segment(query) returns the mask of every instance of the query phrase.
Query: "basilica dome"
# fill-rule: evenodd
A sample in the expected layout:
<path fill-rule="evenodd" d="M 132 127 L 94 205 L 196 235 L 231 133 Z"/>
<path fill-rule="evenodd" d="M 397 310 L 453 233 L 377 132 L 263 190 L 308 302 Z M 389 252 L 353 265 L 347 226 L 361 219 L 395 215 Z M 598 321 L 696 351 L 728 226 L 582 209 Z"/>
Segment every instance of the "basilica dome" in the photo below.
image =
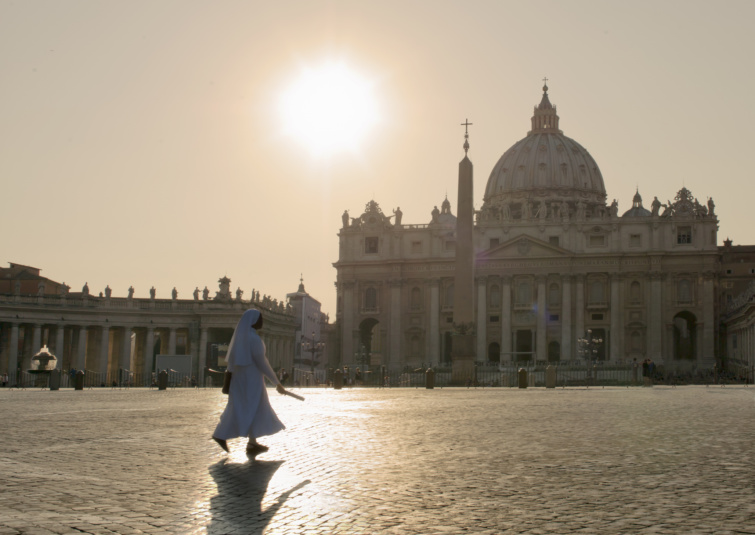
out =
<path fill-rule="evenodd" d="M 526 137 L 516 143 L 503 154 L 493 169 L 487 183 L 483 202 L 490 207 L 508 203 L 549 200 L 567 201 L 573 207 L 575 203 L 581 201 L 589 205 L 605 205 L 606 194 L 603 179 L 597 164 L 587 150 L 571 138 L 564 136 L 559 127 L 559 118 L 548 97 L 548 87 L 544 85 L 542 101 L 535 107 L 532 119 L 532 129 Z"/>

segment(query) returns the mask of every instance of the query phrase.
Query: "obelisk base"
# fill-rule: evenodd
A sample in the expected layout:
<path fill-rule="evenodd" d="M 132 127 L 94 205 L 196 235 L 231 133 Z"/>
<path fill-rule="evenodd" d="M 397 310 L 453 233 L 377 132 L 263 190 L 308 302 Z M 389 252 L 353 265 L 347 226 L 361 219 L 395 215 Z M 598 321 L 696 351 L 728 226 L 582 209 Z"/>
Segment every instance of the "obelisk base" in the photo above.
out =
<path fill-rule="evenodd" d="M 464 386 L 468 384 L 473 384 L 475 380 L 475 342 L 476 338 L 475 334 L 466 334 L 454 333 L 452 336 L 452 349 L 451 353 L 452 361 L 452 369 L 451 384 L 455 386 Z"/>

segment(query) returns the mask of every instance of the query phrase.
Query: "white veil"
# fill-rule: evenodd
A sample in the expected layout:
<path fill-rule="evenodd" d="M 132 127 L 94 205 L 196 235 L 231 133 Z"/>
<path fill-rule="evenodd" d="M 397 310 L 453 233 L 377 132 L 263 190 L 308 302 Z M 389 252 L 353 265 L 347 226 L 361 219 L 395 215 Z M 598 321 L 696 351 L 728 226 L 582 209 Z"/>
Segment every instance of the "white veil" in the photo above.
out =
<path fill-rule="evenodd" d="M 234 366 L 247 366 L 252 363 L 251 348 L 253 341 L 260 340 L 256 332 L 252 327 L 259 320 L 261 313 L 255 309 L 250 309 L 244 312 L 237 325 L 229 345 L 227 356 L 227 370 L 233 372 Z"/>

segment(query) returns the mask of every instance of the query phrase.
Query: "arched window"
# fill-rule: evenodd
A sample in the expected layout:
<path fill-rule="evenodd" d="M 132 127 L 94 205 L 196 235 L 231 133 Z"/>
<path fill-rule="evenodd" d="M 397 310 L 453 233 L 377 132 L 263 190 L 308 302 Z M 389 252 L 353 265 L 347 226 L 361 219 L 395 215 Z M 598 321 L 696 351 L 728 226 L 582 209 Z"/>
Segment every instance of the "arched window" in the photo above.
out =
<path fill-rule="evenodd" d="M 532 304 L 532 288 L 530 282 L 522 282 L 517 285 L 516 300 L 516 304 Z"/>
<path fill-rule="evenodd" d="M 493 285 L 490 291 L 490 304 L 491 308 L 500 308 L 501 302 L 501 294 L 499 286 Z"/>
<path fill-rule="evenodd" d="M 549 305 L 554 306 L 558 306 L 560 303 L 560 294 L 559 287 L 557 283 L 551 283 L 549 287 L 548 301 Z"/>
<path fill-rule="evenodd" d="M 681 303 L 690 303 L 693 301 L 692 296 L 692 290 L 690 281 L 687 279 L 682 279 L 678 281 L 678 301 Z"/>
<path fill-rule="evenodd" d="M 641 301 L 641 289 L 639 281 L 633 281 L 630 286 L 630 302 L 633 304 L 639 304 Z"/>
<path fill-rule="evenodd" d="M 421 309 L 421 292 L 418 287 L 414 287 L 411 291 L 411 298 L 410 305 L 411 309 L 416 310 Z"/>
<path fill-rule="evenodd" d="M 366 289 L 365 296 L 365 310 L 372 311 L 376 311 L 378 307 L 377 291 L 374 287 L 370 287 Z"/>

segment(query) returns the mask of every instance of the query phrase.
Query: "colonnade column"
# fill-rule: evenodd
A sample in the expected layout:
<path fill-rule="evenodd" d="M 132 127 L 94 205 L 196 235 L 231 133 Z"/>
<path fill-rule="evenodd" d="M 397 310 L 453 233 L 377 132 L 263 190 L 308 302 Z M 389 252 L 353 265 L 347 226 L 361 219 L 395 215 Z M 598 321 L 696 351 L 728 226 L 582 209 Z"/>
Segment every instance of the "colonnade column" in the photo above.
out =
<path fill-rule="evenodd" d="M 546 313 L 546 276 L 537 276 L 537 307 L 536 360 L 541 361 L 547 360 L 547 352 Z"/>
<path fill-rule="evenodd" d="M 650 293 L 648 317 L 648 357 L 656 363 L 662 363 L 662 327 L 661 317 L 662 295 L 662 274 L 659 272 L 651 272 L 650 277 Z"/>
<path fill-rule="evenodd" d="M 353 318 L 359 318 L 359 311 L 355 308 L 354 291 L 355 283 L 352 281 L 342 282 L 343 294 L 343 302 L 342 317 L 343 323 L 341 335 L 342 339 L 342 360 L 341 365 L 346 364 L 351 364 L 354 357 L 353 332 L 354 328 Z"/>
<path fill-rule="evenodd" d="M 169 332 L 168 355 L 176 355 L 176 327 L 169 327 Z"/>
<path fill-rule="evenodd" d="M 620 292 L 621 274 L 611 274 L 611 297 L 610 309 L 611 313 L 610 326 L 610 351 L 609 360 L 616 362 L 623 356 L 622 347 L 621 343 L 622 339 L 623 324 L 621 311 Z"/>
<path fill-rule="evenodd" d="M 575 304 L 575 327 L 576 331 L 575 335 L 577 338 L 581 338 L 585 336 L 585 319 L 584 282 L 584 275 L 576 275 Z"/>
<path fill-rule="evenodd" d="M 100 352 L 96 372 L 108 373 L 109 349 L 109 325 L 102 325 L 101 331 Z"/>
<path fill-rule="evenodd" d="M 204 383 L 204 374 L 206 366 L 207 356 L 207 348 L 208 328 L 201 328 L 200 332 L 198 360 L 198 370 L 197 374 L 198 380 L 198 384 L 203 385 Z"/>
<path fill-rule="evenodd" d="M 705 272 L 703 275 L 703 290 L 702 294 L 703 316 L 702 357 L 702 361 L 698 363 L 703 367 L 709 368 L 715 363 L 714 342 L 714 303 L 715 299 L 713 286 L 715 274 L 712 272 Z"/>
<path fill-rule="evenodd" d="M 78 370 L 84 370 L 86 361 L 87 337 L 87 327 L 82 325 L 79 329 L 77 355 L 74 368 Z"/>
<path fill-rule="evenodd" d="M 144 360 L 143 373 L 147 374 L 153 372 L 154 344 L 154 327 L 150 326 L 147 327 L 145 340 L 144 347 Z"/>
<path fill-rule="evenodd" d="M 501 294 L 502 298 L 501 307 L 501 363 L 505 359 L 513 361 L 512 354 L 512 325 L 511 302 L 511 276 L 504 276 L 502 279 L 502 290 Z"/>
<path fill-rule="evenodd" d="M 439 289 L 440 279 L 432 279 L 430 282 L 430 296 L 429 327 L 428 332 L 429 340 L 427 345 L 428 349 L 428 362 L 434 366 L 438 366 L 440 362 L 440 341 L 439 328 L 440 316 Z"/>
<path fill-rule="evenodd" d="M 486 334 L 487 302 L 486 304 L 487 288 L 487 277 L 479 277 L 478 282 L 477 312 L 476 333 L 476 360 L 481 361 L 487 361 L 486 346 L 487 339 Z"/>
<path fill-rule="evenodd" d="M 57 324 L 56 330 L 55 353 L 57 359 L 56 368 L 60 371 L 62 368 L 62 364 L 64 357 L 64 342 L 65 326 L 62 324 Z"/>
<path fill-rule="evenodd" d="M 131 365 L 131 342 L 132 328 L 128 327 L 124 327 L 121 356 L 120 367 L 130 371 L 134 371 Z"/>
<path fill-rule="evenodd" d="M 42 348 L 41 335 L 41 324 L 34 324 L 33 328 L 32 347 L 32 356 L 38 352 Z"/>
<path fill-rule="evenodd" d="M 16 375 L 18 366 L 18 352 L 19 330 L 19 324 L 13 321 L 11 328 L 8 367 L 8 373 L 14 376 Z"/>
<path fill-rule="evenodd" d="M 402 364 L 400 352 L 401 344 L 401 289 L 402 283 L 400 279 L 390 281 L 391 304 L 390 327 L 390 350 L 387 364 L 397 366 Z"/>
<path fill-rule="evenodd" d="M 571 275 L 562 275 L 562 292 L 561 315 L 561 359 L 566 360 L 571 360 L 572 356 L 572 329 L 573 327 L 571 319 Z"/>

